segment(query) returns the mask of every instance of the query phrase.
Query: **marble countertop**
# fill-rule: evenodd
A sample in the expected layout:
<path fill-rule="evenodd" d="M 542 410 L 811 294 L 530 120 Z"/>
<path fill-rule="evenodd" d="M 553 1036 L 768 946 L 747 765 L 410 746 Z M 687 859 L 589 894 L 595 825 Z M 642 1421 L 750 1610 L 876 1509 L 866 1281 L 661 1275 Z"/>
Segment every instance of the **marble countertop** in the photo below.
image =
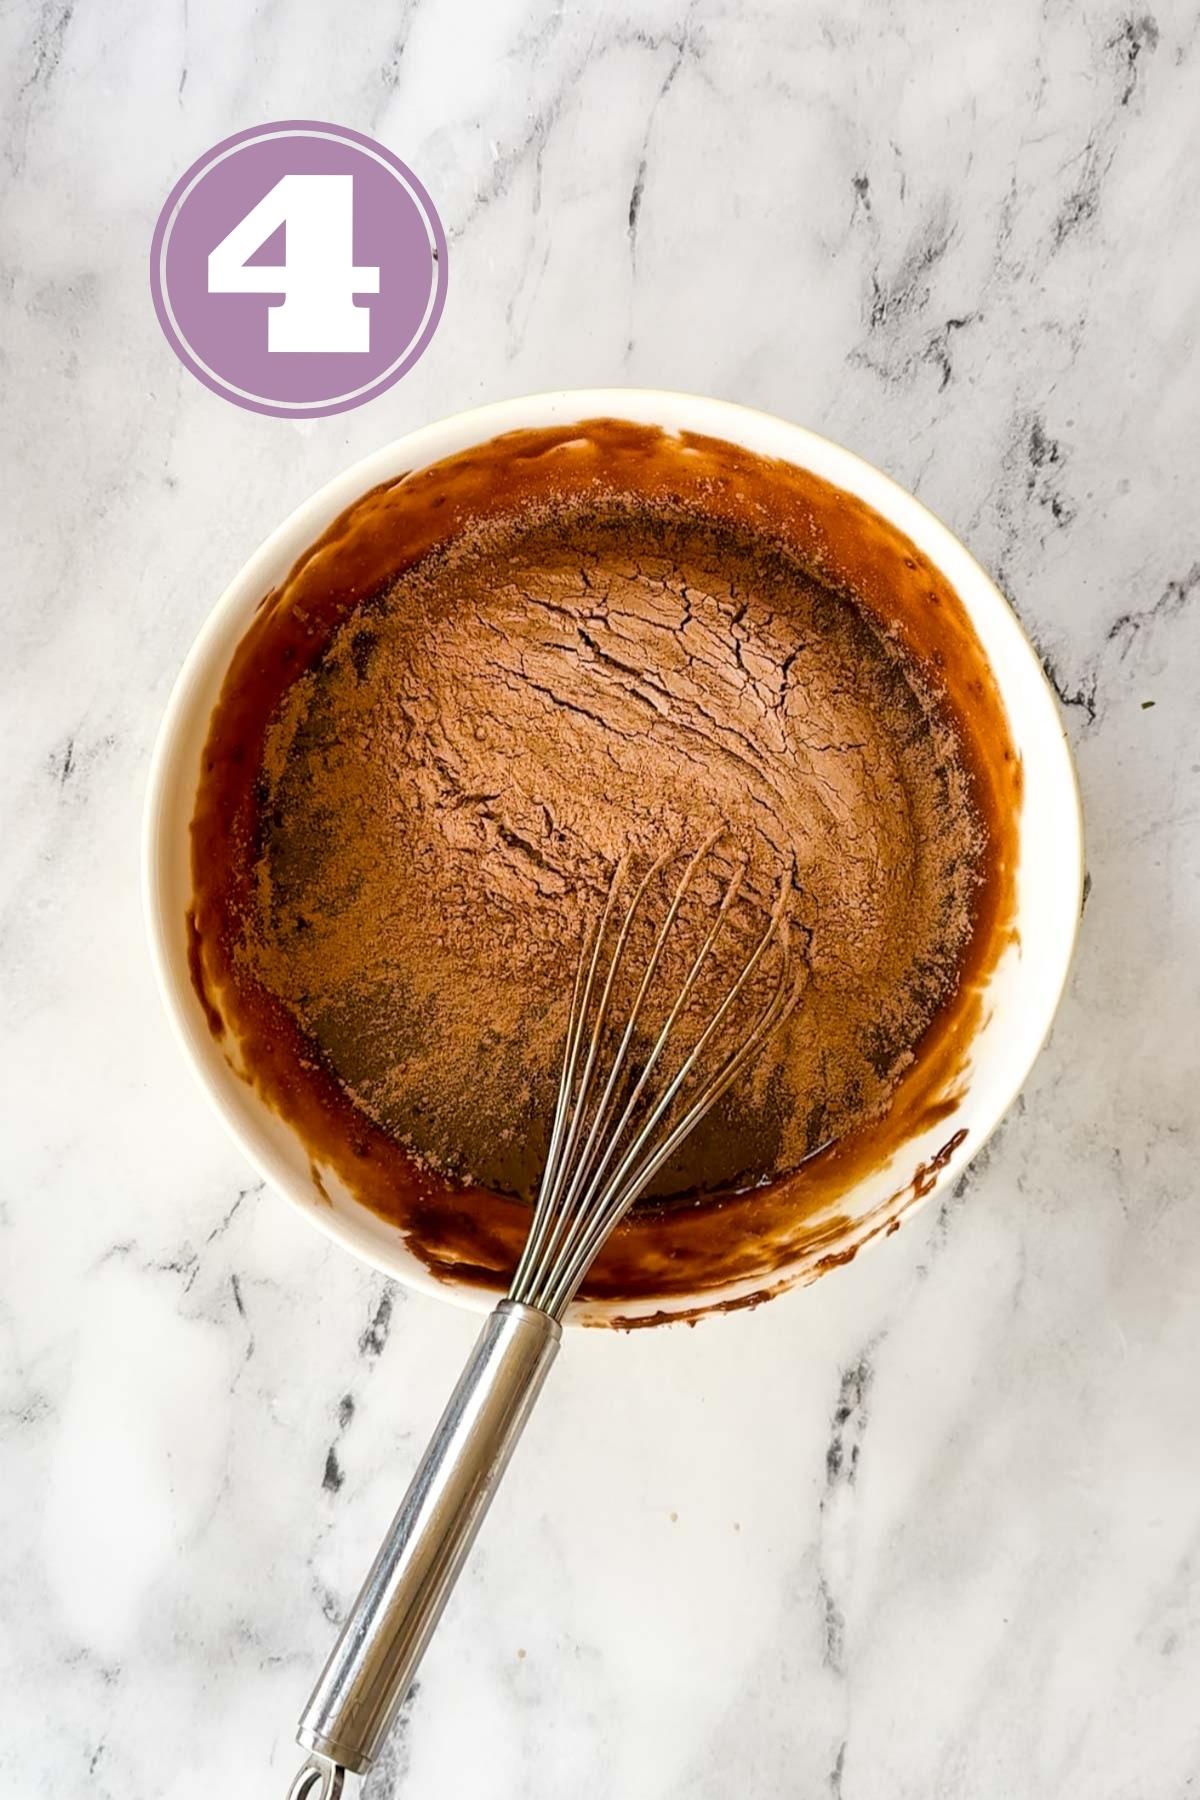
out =
<path fill-rule="evenodd" d="M 1005 1127 L 949 1199 L 817 1287 L 697 1328 L 571 1339 L 369 1798 L 738 1800 L 1181 1800 L 1200 1792 L 1200 1113 L 1196 1085 L 1200 815 L 1196 98 L 1200 37 L 1195 6 L 924 6 L 901 0 L 804 7 L 740 0 L 616 7 L 500 0 L 471 14 L 445 0 L 354 7 L 18 0 L 1 13 L 4 184 L 0 210 L 5 502 L 0 915 L 5 1141 L 0 1213 L 0 1790 L 21 1800 L 283 1795 L 294 1767 L 293 1719 L 476 1328 L 468 1316 L 388 1286 L 253 1182 L 176 1052 L 151 981 L 138 896 L 139 818 L 149 751 L 172 678 L 216 595 L 270 526 L 346 462 L 416 424 L 479 401 L 546 387 L 627 382 L 707 391 L 783 413 L 845 442 L 919 493 L 997 574 L 1045 658 L 1077 754 L 1089 827 L 1089 896 L 1075 971 L 1051 1041 Z M 213 140 L 261 119 L 326 117 L 376 134 L 414 166 L 437 199 L 452 244 L 449 301 L 434 347 L 397 389 L 352 415 L 301 425 L 236 411 L 183 372 L 158 331 L 146 284 L 149 233 L 171 182 Z"/>

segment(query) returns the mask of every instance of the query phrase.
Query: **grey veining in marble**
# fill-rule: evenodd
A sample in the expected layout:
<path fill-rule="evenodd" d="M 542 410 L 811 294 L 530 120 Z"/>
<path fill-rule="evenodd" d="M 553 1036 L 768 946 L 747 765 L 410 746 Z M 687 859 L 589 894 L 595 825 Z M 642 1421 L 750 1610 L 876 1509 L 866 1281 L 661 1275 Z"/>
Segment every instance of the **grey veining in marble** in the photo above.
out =
<path fill-rule="evenodd" d="M 356 4 L 12 0 L 0 10 L 0 371 L 4 400 L 0 879 L 4 1140 L 0 1193 L 0 1790 L 24 1800 L 283 1794 L 295 1713 L 475 1329 L 468 1317 L 385 1286 L 254 1185 L 182 1066 L 152 989 L 138 901 L 138 821 L 150 744 L 174 673 L 221 586 L 288 508 L 357 455 L 418 423 L 490 397 L 565 385 L 626 382 L 704 390 L 782 412 L 849 444 L 917 491 L 998 575 L 1043 654 L 1076 749 L 1088 816 L 1090 885 L 1079 955 L 1053 1038 L 1005 1127 L 948 1201 L 816 1288 L 696 1330 L 581 1336 L 564 1356 L 369 1799 L 556 1800 L 562 1793 L 615 1800 L 1181 1800 L 1200 1792 L 1200 1107 L 1197 1096 L 1200 882 L 1200 407 L 1199 17 L 1194 4 L 691 1 L 624 9 L 522 0 Z M 343 418 L 297 425 L 235 411 L 180 369 L 157 329 L 145 276 L 153 219 L 176 175 L 214 140 L 261 119 L 325 117 L 378 134 L 423 176 L 451 233 L 450 299 L 433 349 L 389 395 Z"/>

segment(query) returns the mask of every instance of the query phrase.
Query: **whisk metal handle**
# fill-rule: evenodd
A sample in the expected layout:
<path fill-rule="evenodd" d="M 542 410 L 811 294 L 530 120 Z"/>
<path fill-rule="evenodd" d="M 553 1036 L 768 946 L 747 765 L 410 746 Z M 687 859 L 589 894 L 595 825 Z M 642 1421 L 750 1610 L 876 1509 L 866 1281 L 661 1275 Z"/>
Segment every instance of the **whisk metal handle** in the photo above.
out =
<path fill-rule="evenodd" d="M 489 1316 L 330 1657 L 303 1712 L 297 1736 L 300 1744 L 330 1763 L 360 1774 L 368 1770 L 409 1687 L 556 1353 L 562 1330 L 557 1322 L 539 1309 L 506 1300 Z"/>

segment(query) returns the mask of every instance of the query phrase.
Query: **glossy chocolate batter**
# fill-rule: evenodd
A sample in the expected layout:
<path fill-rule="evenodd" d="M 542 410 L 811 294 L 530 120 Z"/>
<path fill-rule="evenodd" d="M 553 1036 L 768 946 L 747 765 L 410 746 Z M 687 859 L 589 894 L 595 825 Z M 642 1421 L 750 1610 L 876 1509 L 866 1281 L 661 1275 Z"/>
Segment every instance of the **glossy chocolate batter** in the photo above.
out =
<path fill-rule="evenodd" d="M 286 688 L 266 730 L 258 788 L 259 840 L 237 961 L 285 1009 L 363 1114 L 435 1170 L 506 1192 L 529 1194 L 544 1156 L 571 982 L 581 937 L 623 850 L 643 858 L 725 826 L 731 853 L 749 857 L 751 890 L 766 903 L 782 870 L 791 883 L 795 938 L 809 972 L 800 1009 L 754 1069 L 658 1180 L 660 1195 L 745 1187 L 778 1177 L 880 1113 L 960 972 L 985 845 L 955 731 L 913 657 L 874 615 L 822 583 L 783 541 L 670 500 L 612 495 L 536 503 L 466 528 L 345 614 L 317 661 Z"/>

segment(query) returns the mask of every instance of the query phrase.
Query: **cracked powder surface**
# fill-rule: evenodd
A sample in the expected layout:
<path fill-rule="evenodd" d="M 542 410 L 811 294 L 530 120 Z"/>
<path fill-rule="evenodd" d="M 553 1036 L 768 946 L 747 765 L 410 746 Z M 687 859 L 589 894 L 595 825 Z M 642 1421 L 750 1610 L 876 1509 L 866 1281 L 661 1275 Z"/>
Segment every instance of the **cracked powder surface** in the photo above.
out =
<path fill-rule="evenodd" d="M 906 652 L 853 600 L 818 583 L 790 550 L 670 504 L 613 497 L 541 507 L 467 529 L 350 614 L 316 668 L 293 682 L 270 725 L 262 773 L 264 834 L 256 869 L 256 901 L 241 951 L 259 980 L 280 997 L 361 1109 L 435 1168 L 509 1192 L 530 1193 L 543 1161 L 574 967 L 585 928 L 623 851 L 646 857 L 724 826 L 764 897 L 782 863 L 791 867 L 809 974 L 802 1003 L 785 1028 L 650 1191 L 675 1196 L 769 1180 L 881 1111 L 923 1032 L 956 983 L 984 849 L 953 727 Z"/>

